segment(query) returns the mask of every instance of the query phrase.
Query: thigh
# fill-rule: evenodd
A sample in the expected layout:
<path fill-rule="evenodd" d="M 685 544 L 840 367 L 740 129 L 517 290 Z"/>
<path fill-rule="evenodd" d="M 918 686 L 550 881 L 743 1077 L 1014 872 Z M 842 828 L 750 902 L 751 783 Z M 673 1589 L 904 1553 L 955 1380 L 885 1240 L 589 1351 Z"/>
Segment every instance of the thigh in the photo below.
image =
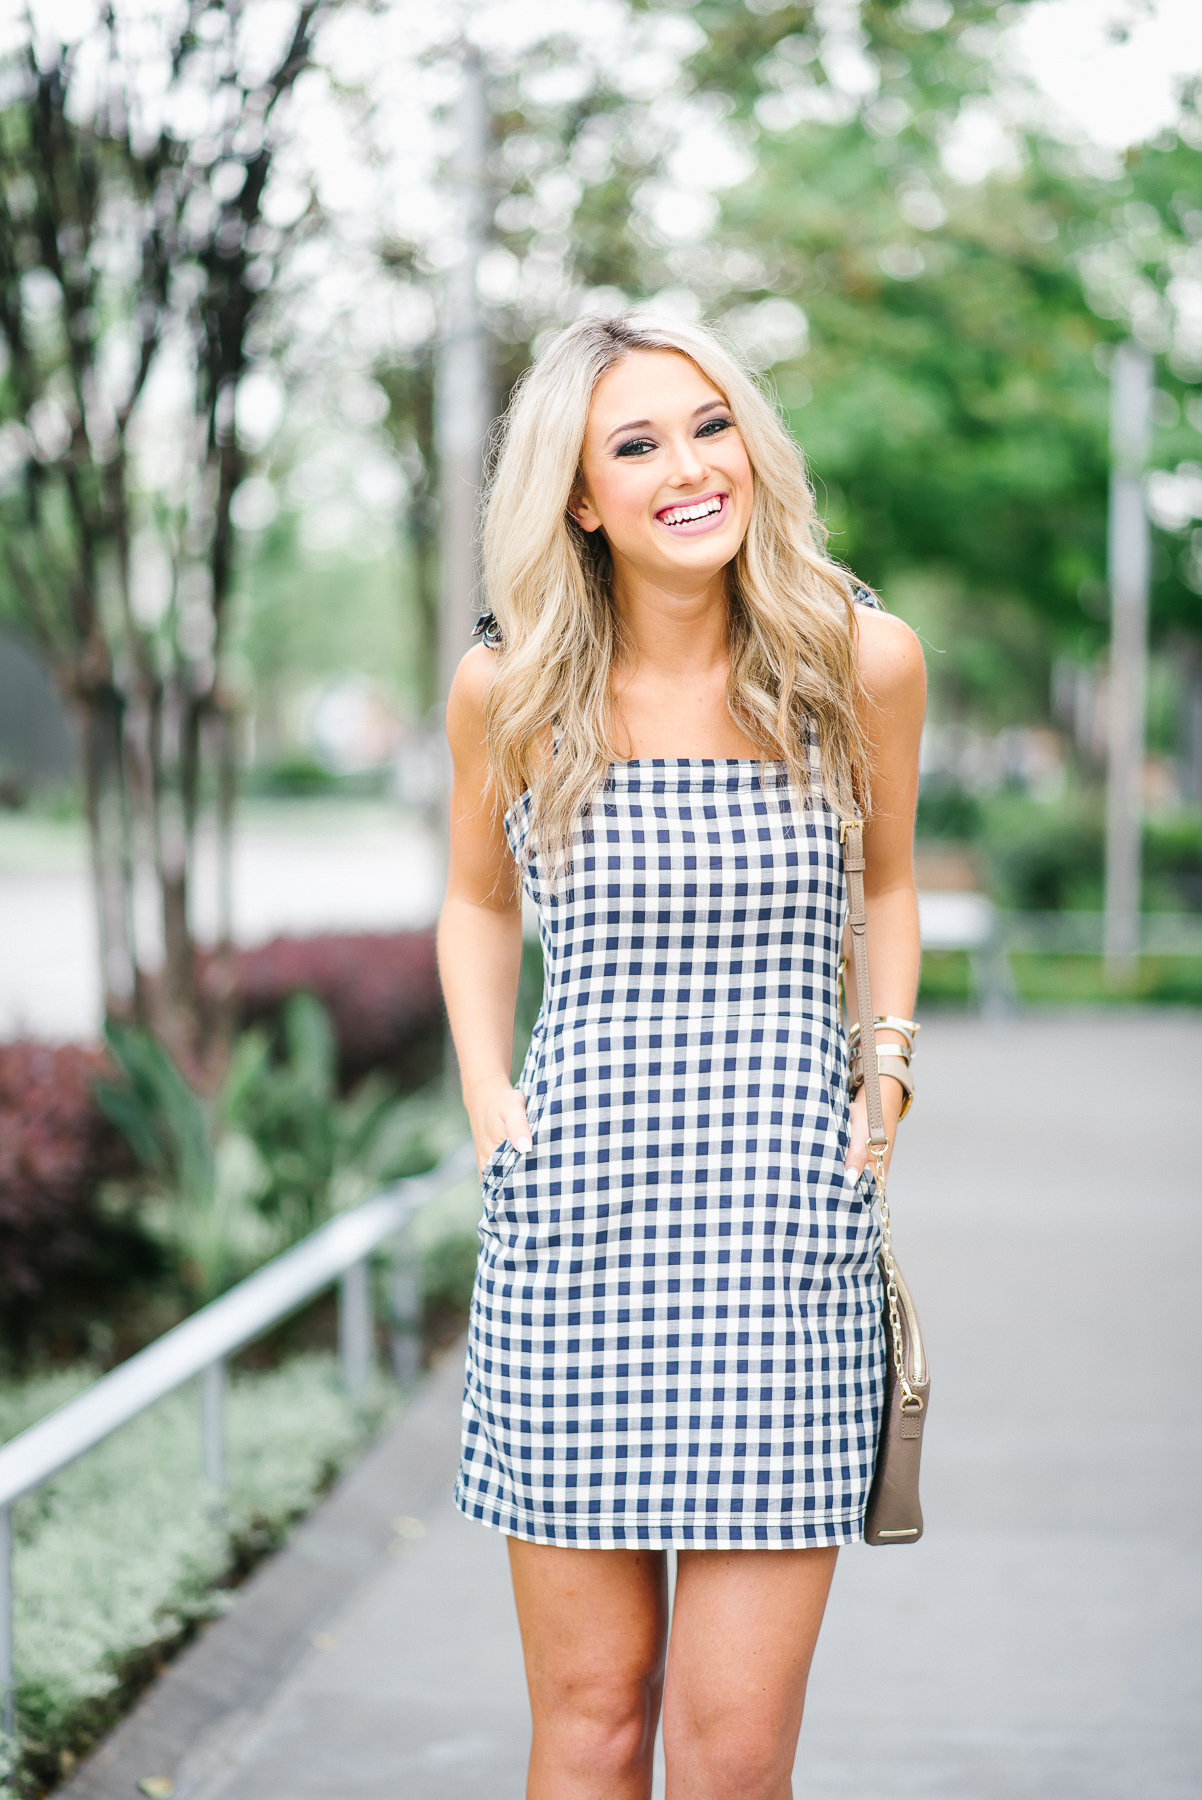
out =
<path fill-rule="evenodd" d="M 578 1689 L 615 1688 L 657 1682 L 663 1668 L 668 1616 L 665 1553 L 651 1550 L 591 1549 L 536 1545 L 511 1537 L 508 1541 L 513 1584 L 533 1710 Z"/>
<path fill-rule="evenodd" d="M 669 1793 L 702 1795 L 738 1791 L 738 1771 L 744 1770 L 743 1793 L 788 1793 L 809 1669 L 834 1571 L 836 1549 L 680 1551 L 664 1701 L 664 1736 L 669 1765 Z"/>

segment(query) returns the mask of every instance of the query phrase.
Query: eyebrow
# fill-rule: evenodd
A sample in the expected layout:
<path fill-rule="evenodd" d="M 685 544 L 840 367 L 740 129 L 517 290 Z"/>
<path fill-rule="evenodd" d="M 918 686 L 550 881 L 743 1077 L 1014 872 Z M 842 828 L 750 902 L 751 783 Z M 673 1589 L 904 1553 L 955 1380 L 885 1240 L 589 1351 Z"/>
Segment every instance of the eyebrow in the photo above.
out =
<path fill-rule="evenodd" d="M 648 428 L 652 426 L 652 421 L 648 419 L 643 419 L 624 423 L 610 432 L 606 440 L 607 444 L 616 436 L 625 431 Z M 696 419 L 707 413 L 719 408 L 727 407 L 728 403 L 721 398 L 712 402 L 706 403 L 696 409 L 692 415 L 692 419 Z"/>

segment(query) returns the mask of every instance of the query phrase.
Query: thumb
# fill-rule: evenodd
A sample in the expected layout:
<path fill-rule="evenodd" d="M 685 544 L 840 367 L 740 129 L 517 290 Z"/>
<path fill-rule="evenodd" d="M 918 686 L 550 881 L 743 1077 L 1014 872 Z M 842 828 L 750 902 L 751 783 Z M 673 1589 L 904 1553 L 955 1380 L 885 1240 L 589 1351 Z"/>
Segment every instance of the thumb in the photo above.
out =
<path fill-rule="evenodd" d="M 856 1182 L 863 1173 L 869 1159 L 866 1120 L 863 1116 L 863 1110 L 858 1101 L 852 1105 L 849 1120 L 850 1143 L 845 1160 L 845 1177 L 850 1182 Z"/>
<path fill-rule="evenodd" d="M 526 1115 L 525 1096 L 518 1090 L 514 1090 L 511 1102 L 506 1110 L 507 1135 L 516 1150 L 524 1155 L 533 1149 L 531 1134 Z"/>

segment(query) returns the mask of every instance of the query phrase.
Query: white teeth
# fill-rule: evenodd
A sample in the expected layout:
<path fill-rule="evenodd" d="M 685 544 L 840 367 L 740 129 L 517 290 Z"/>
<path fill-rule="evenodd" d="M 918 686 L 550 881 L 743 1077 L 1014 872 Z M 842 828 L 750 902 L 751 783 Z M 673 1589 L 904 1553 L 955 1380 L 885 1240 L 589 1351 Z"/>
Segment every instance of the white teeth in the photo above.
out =
<path fill-rule="evenodd" d="M 722 502 L 721 496 L 691 507 L 679 507 L 662 515 L 663 522 L 670 526 L 694 521 L 711 515 L 721 510 Z"/>

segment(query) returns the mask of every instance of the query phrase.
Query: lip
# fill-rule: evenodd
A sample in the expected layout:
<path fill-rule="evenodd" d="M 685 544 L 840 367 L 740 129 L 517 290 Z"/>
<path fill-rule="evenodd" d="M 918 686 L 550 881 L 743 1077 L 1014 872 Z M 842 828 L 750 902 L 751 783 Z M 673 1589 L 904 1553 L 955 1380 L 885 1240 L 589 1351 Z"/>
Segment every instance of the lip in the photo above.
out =
<path fill-rule="evenodd" d="M 674 537 L 704 535 L 718 528 L 724 521 L 730 498 L 728 492 L 712 491 L 698 496 L 676 501 L 658 511 L 655 516 L 656 523 Z M 701 519 L 677 525 L 666 525 L 662 515 L 682 507 L 696 506 L 715 499 L 722 502 L 717 511 Z"/>

